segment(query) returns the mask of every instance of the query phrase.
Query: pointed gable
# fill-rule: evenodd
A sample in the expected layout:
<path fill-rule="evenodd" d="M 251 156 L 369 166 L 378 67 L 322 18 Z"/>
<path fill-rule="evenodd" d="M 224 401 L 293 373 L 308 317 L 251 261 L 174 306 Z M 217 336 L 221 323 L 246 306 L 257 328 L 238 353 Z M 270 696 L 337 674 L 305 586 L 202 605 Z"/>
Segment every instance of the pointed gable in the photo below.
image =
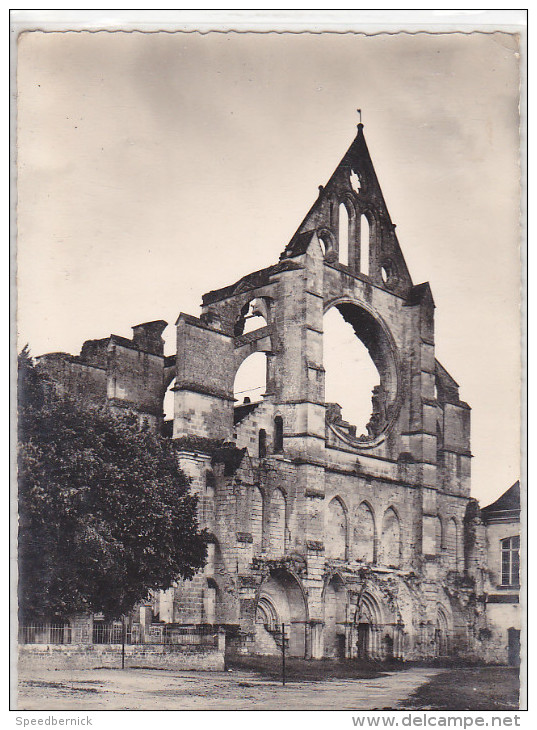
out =
<path fill-rule="evenodd" d="M 325 260 L 331 264 L 345 266 L 351 273 L 366 276 L 378 285 L 406 297 L 413 285 L 378 181 L 364 137 L 363 125 L 359 123 L 356 137 L 327 183 L 319 188 L 319 195 L 282 254 L 280 258 L 285 259 L 302 255 L 311 241 L 313 231 L 316 231 L 325 251 Z"/>

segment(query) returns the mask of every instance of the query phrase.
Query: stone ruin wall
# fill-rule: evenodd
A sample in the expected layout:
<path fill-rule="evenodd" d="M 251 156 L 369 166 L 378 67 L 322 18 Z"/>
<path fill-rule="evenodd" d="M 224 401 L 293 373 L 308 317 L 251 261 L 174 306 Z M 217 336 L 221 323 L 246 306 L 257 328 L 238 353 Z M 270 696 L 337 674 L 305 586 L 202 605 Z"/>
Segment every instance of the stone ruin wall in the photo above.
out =
<path fill-rule="evenodd" d="M 163 356 L 163 320 L 135 326 L 131 340 L 114 335 L 85 343 L 79 356 L 56 353 L 39 357 L 39 365 L 67 392 L 94 402 L 106 402 L 117 412 L 128 408 L 157 431 L 163 430 L 174 440 L 180 465 L 190 477 L 199 501 L 200 521 L 212 534 L 207 567 L 190 582 L 177 584 L 153 599 L 156 621 L 219 624 L 228 628 L 229 644 L 238 652 L 277 653 L 281 646 L 280 624 L 286 623 L 290 654 L 309 657 L 393 657 L 403 659 L 450 655 L 478 656 L 485 622 L 483 590 L 484 535 L 470 490 L 470 407 L 459 398 L 458 385 L 435 357 L 434 302 L 429 284 L 412 284 L 360 127 L 354 141 L 276 264 L 243 278 L 231 286 L 204 295 L 200 317 L 181 313 L 177 321 L 177 355 Z M 361 436 L 342 418 L 340 406 L 324 402 L 323 315 L 336 306 L 366 346 L 379 372 L 380 384 L 373 394 L 373 412 L 366 434 Z M 267 356 L 267 389 L 261 403 L 236 403 L 233 390 L 235 373 L 248 356 L 261 352 Z M 345 205 L 349 221 L 349 256 L 340 255 L 340 205 Z M 171 383 L 175 399 L 173 424 L 163 425 L 163 397 Z M 263 319 L 259 329 L 243 332 L 250 308 Z M 367 248 L 361 231 L 370 228 Z"/>

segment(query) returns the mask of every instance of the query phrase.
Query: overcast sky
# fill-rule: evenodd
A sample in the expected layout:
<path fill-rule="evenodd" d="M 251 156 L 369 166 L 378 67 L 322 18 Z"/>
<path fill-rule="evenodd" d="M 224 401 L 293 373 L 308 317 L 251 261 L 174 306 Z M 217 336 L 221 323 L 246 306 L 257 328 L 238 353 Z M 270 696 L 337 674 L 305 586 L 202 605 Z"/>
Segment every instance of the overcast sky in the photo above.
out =
<path fill-rule="evenodd" d="M 34 355 L 52 351 L 78 352 L 84 340 L 114 333 L 129 337 L 131 325 L 155 319 L 167 319 L 167 353 L 174 352 L 174 323 L 180 311 L 198 314 L 201 295 L 274 262 L 354 138 L 358 106 L 362 108 L 367 143 L 414 283 L 430 281 L 436 304 L 436 355 L 460 385 L 461 397 L 472 405 L 473 494 L 487 504 L 519 478 L 519 339 L 519 204 L 518 59 L 516 37 L 505 34 L 336 35 L 247 34 L 29 33 L 19 39 L 18 78 L 18 264 L 20 345 L 28 342 Z"/>

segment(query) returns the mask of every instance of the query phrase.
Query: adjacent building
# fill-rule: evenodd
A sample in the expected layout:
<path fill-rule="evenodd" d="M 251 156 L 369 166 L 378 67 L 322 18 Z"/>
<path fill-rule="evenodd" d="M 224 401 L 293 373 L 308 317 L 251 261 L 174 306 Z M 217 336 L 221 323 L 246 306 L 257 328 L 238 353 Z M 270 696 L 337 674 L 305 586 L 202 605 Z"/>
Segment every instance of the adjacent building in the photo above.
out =
<path fill-rule="evenodd" d="M 481 509 L 482 518 L 486 528 L 487 562 L 486 603 L 487 628 L 485 632 L 485 654 L 489 660 L 516 665 L 520 664 L 520 643 L 521 621 L 520 596 L 520 484 L 518 480 L 493 503 Z"/>

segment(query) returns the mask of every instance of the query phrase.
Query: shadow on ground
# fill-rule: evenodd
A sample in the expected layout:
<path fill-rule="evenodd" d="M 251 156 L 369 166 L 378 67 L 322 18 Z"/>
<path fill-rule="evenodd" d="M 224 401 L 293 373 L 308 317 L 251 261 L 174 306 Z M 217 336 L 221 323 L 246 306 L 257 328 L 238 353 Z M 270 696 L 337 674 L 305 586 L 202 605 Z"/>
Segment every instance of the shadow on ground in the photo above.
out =
<path fill-rule="evenodd" d="M 476 666 L 449 670 L 433 677 L 417 689 L 404 703 L 404 709 L 426 709 L 442 711 L 457 710 L 482 711 L 510 711 L 519 709 L 519 696 L 520 690 L 519 669 L 511 667 L 485 666 Z"/>
<path fill-rule="evenodd" d="M 337 660 L 331 659 L 309 660 L 292 657 L 288 657 L 285 662 L 286 678 L 290 681 L 325 681 L 329 679 L 370 679 L 383 676 L 387 672 L 392 672 L 405 667 L 401 662 L 378 662 L 354 660 Z M 282 661 L 280 656 L 245 656 L 235 655 L 226 658 L 226 667 L 228 671 L 242 671 L 253 672 L 262 677 L 278 680 L 282 678 Z"/>

